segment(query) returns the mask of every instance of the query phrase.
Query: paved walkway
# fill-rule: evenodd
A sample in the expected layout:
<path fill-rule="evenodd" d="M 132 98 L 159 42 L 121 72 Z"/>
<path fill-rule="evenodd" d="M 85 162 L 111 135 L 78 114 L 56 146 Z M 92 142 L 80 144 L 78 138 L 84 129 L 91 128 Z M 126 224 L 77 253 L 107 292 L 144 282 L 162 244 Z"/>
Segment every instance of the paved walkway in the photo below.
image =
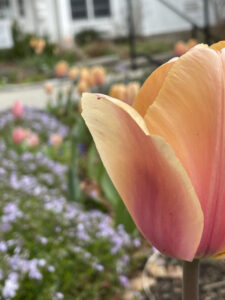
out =
<path fill-rule="evenodd" d="M 22 85 L 8 86 L 0 88 L 0 110 L 7 108 L 12 106 L 14 102 L 18 100 L 25 104 L 26 105 L 33 106 L 41 108 L 44 108 L 47 102 L 48 98 L 48 97 L 45 92 L 43 85 L 43 83 L 39 84 L 27 85 Z M 55 93 L 56 95 L 59 89 L 59 84 L 57 80 L 53 80 L 51 83 L 53 84 L 53 99 Z M 69 83 L 68 82 L 64 82 L 61 86 L 62 90 L 67 88 Z"/>

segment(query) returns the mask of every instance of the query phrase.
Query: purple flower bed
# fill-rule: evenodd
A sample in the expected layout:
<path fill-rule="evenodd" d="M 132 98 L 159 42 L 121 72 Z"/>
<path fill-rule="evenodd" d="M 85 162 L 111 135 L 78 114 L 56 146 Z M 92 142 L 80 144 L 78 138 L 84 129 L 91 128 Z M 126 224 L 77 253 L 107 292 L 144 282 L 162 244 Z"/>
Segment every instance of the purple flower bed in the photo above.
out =
<path fill-rule="evenodd" d="M 39 151 L 33 152 L 19 152 L 9 146 L 9 137 L 15 122 L 10 112 L 3 112 L 0 116 L 0 188 L 1 192 L 0 213 L 0 299 L 40 300 L 65 299 L 69 300 L 76 299 L 109 299 L 122 290 L 122 286 L 127 287 L 129 282 L 126 277 L 132 252 L 136 248 L 140 247 L 140 240 L 131 238 L 125 231 L 121 225 L 113 229 L 113 220 L 107 215 L 97 210 L 85 211 L 79 204 L 67 201 L 66 197 L 67 185 L 66 177 L 67 171 L 67 166 L 52 160 Z M 23 122 L 23 126 L 32 129 L 47 140 L 49 134 L 58 132 L 65 137 L 68 129 L 54 118 L 42 111 L 26 108 L 26 113 Z"/>

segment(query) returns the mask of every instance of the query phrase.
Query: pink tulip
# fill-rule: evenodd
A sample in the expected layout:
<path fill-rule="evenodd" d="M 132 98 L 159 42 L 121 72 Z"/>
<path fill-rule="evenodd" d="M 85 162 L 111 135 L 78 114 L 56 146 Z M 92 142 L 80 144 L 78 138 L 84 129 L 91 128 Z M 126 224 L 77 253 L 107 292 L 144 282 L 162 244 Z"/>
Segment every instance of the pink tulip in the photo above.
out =
<path fill-rule="evenodd" d="M 24 107 L 22 103 L 23 102 L 17 101 L 16 101 L 13 106 L 12 108 L 12 112 L 15 118 L 21 118 L 24 114 Z"/>
<path fill-rule="evenodd" d="M 39 144 L 39 138 L 37 134 L 36 133 L 32 133 L 26 140 L 27 143 L 29 147 L 37 147 Z"/>
<path fill-rule="evenodd" d="M 27 137 L 27 133 L 26 130 L 22 129 L 24 128 L 19 127 L 17 129 L 16 127 L 13 131 L 12 136 L 13 141 L 15 144 L 19 144 L 23 142 L 26 138 Z"/>
<path fill-rule="evenodd" d="M 62 135 L 58 134 L 52 134 L 50 137 L 50 142 L 53 146 L 57 147 L 60 146 L 61 142 L 62 144 L 63 139 Z"/>
<path fill-rule="evenodd" d="M 179 58 L 171 61 L 161 66 L 152 73 L 141 88 L 132 106 L 121 101 L 104 95 L 84 94 L 82 100 L 82 114 L 93 137 L 104 164 L 114 184 L 121 196 L 135 222 L 145 237 L 162 253 L 184 260 L 191 261 L 195 258 L 210 257 L 225 258 L 225 96 L 225 42 L 221 42 L 209 47 L 205 45 L 197 45 Z"/>

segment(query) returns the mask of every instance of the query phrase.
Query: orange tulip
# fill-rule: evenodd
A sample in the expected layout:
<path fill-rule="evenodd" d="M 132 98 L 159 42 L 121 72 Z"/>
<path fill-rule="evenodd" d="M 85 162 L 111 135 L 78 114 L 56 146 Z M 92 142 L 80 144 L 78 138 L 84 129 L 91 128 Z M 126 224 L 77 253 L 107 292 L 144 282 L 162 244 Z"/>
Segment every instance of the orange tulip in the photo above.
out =
<path fill-rule="evenodd" d="M 115 186 L 120 194 L 136 224 L 147 239 L 162 253 L 191 262 L 194 258 L 213 257 L 221 258 L 225 256 L 225 220 L 224 216 L 225 206 L 225 141 L 224 137 L 225 133 L 225 43 L 221 42 L 211 46 L 201 45 L 195 46 L 180 58 L 174 59 L 155 70 L 146 81 L 138 94 L 132 107 L 121 101 L 104 95 L 84 94 L 82 100 L 82 114 L 93 137 L 103 162 Z"/>
<path fill-rule="evenodd" d="M 77 89 L 80 94 L 81 94 L 87 91 L 88 89 L 88 83 L 84 80 L 80 80 L 77 85 Z"/>
<path fill-rule="evenodd" d="M 92 68 L 91 71 L 92 84 L 94 85 L 98 85 L 99 86 L 104 84 L 105 80 L 105 73 L 106 73 L 104 68 L 100 66 L 96 66 Z"/>
<path fill-rule="evenodd" d="M 69 70 L 68 75 L 68 76 L 70 80 L 74 80 L 78 75 L 79 73 L 79 69 L 75 67 L 73 67 Z"/>
<path fill-rule="evenodd" d="M 137 82 L 131 82 L 127 85 L 126 90 L 125 102 L 126 102 L 131 105 L 132 105 L 137 95 L 139 90 L 140 90 L 140 84 Z"/>
<path fill-rule="evenodd" d="M 114 84 L 111 88 L 109 92 L 109 95 L 114 98 L 118 98 L 120 100 L 125 101 L 126 95 L 126 88 L 125 84 Z"/>
<path fill-rule="evenodd" d="M 68 69 L 68 65 L 65 61 L 61 61 L 57 63 L 55 67 L 55 72 L 58 77 L 63 77 L 67 75 Z"/>

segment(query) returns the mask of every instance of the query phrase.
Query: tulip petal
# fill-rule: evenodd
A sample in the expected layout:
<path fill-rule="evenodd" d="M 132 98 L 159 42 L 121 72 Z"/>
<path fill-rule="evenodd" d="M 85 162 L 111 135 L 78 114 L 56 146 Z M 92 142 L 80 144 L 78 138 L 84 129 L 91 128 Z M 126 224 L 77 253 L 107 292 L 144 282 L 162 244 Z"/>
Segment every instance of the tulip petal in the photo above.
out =
<path fill-rule="evenodd" d="M 153 72 L 148 78 L 139 92 L 132 106 L 137 111 L 143 116 L 144 116 L 148 108 L 154 101 L 158 94 L 158 93 L 162 86 L 164 81 L 167 76 L 169 71 L 177 59 L 178 58 L 173 58 L 175 59 L 172 59 L 168 62 L 162 65 Z"/>
<path fill-rule="evenodd" d="M 187 260 L 192 260 L 200 241 L 203 228 L 203 216 L 199 201 L 195 193 L 191 183 L 186 173 L 170 147 L 162 138 L 155 136 L 150 136 L 144 121 L 142 117 L 131 107 L 125 103 L 116 99 L 102 95 L 89 94 L 85 93 L 82 98 L 82 115 L 93 137 L 102 160 L 111 179 L 126 205 L 131 215 L 144 236 L 160 251 L 168 255 Z"/>
<path fill-rule="evenodd" d="M 223 50 L 221 49 L 225 48 L 225 41 L 221 41 L 216 43 L 215 43 L 210 46 L 211 49 L 216 50 Z"/>
<path fill-rule="evenodd" d="M 204 215 L 204 229 L 202 239 L 197 254 L 199 256 L 212 255 L 221 252 L 225 247 L 225 220 L 224 216 L 225 206 L 225 138 L 225 109 L 224 104 L 225 98 L 224 94 L 225 76 L 224 77 L 225 63 L 224 52 L 215 51 L 205 46 L 197 46 L 181 57 L 177 63 L 173 66 L 152 106 L 147 111 L 145 118 L 148 127 L 151 134 L 160 135 L 168 142 L 175 152 L 188 174 L 191 180 L 200 201 Z"/>

